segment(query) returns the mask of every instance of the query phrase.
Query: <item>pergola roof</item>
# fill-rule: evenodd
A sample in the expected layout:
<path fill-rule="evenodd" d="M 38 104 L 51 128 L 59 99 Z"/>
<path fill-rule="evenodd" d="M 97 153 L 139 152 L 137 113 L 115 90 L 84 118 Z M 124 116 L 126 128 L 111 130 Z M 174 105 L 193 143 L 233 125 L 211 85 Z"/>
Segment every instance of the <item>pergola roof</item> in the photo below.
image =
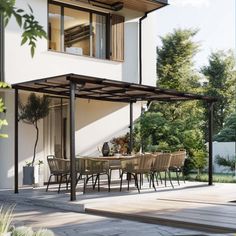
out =
<path fill-rule="evenodd" d="M 215 102 L 216 98 L 184 92 L 180 92 L 175 90 L 164 89 L 152 86 L 142 85 L 138 84 L 112 80 L 82 75 L 74 74 L 64 74 L 66 75 L 61 75 L 42 79 L 14 84 L 13 87 L 14 88 L 21 90 L 31 91 L 60 96 L 63 97 L 70 97 L 70 80 L 76 84 L 76 97 L 81 98 L 95 100 L 99 100 L 117 102 L 122 102 L 151 101 L 174 101 L 197 100 L 204 100 L 210 102 Z"/>

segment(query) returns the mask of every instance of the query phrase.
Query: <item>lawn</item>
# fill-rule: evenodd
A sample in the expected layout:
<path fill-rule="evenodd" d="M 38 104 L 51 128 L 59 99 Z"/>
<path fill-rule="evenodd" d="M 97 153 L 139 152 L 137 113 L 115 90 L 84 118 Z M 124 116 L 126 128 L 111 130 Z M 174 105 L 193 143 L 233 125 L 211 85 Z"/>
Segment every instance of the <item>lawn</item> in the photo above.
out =
<path fill-rule="evenodd" d="M 213 174 L 213 182 L 226 183 L 236 183 L 236 178 L 233 174 L 229 173 L 225 174 L 221 173 L 217 173 Z M 186 180 L 190 181 L 194 181 L 207 182 L 208 180 L 208 174 L 206 173 L 204 173 L 199 176 L 198 177 L 196 173 L 193 173 L 186 177 Z"/>

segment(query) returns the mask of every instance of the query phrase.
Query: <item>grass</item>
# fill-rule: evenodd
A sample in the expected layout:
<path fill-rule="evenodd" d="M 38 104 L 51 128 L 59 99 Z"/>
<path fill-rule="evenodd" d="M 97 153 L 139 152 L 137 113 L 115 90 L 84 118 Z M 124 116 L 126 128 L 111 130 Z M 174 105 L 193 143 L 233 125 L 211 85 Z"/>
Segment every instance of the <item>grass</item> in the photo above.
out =
<path fill-rule="evenodd" d="M 217 173 L 213 174 L 213 182 L 224 183 L 236 183 L 236 179 L 234 175 L 231 173 Z M 185 176 L 185 180 L 192 181 L 204 182 L 208 182 L 208 173 L 203 173 L 199 176 L 198 177 L 197 173 L 192 173 L 187 176 Z M 171 174 L 172 181 L 173 180 L 177 180 L 176 175 L 173 171 Z M 161 173 L 162 179 L 164 179 L 164 173 Z M 180 180 L 182 180 L 182 174 L 180 174 Z"/>
<path fill-rule="evenodd" d="M 236 183 L 236 179 L 234 175 L 230 174 L 216 173 L 218 174 L 213 174 L 213 182 L 224 183 Z M 206 173 L 201 174 L 200 176 L 196 176 L 198 175 L 195 173 L 190 174 L 188 177 L 186 177 L 187 180 L 192 181 L 208 182 L 208 174 Z"/>

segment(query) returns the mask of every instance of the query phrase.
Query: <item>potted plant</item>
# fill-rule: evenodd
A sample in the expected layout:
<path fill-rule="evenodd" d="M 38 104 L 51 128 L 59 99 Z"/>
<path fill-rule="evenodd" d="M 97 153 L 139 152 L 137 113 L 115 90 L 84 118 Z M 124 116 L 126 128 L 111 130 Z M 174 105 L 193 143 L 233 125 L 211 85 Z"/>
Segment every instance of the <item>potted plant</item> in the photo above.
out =
<path fill-rule="evenodd" d="M 32 162 L 26 163 L 28 164 L 24 167 L 23 168 L 23 184 L 26 185 L 30 185 L 35 184 L 35 176 L 38 172 L 39 171 L 35 171 L 35 166 L 36 150 L 38 142 L 39 135 L 39 131 L 38 124 L 39 120 L 45 117 L 49 114 L 49 106 L 50 102 L 47 96 L 36 96 L 35 93 L 31 93 L 28 98 L 26 104 L 19 103 L 20 112 L 19 113 L 19 120 L 22 120 L 24 123 L 29 124 L 34 126 L 36 130 L 36 138 L 33 151 L 33 157 Z"/>

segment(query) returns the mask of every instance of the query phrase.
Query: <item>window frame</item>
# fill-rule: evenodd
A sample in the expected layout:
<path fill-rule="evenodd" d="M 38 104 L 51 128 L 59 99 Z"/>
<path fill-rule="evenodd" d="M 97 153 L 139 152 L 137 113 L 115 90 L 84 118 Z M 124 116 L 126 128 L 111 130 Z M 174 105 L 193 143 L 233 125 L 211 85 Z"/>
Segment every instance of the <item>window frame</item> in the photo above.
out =
<path fill-rule="evenodd" d="M 49 49 L 50 43 L 49 38 L 48 41 L 48 50 L 50 51 L 75 55 L 77 54 L 75 54 L 66 52 L 64 46 L 64 8 L 68 8 L 80 11 L 88 12 L 89 13 L 90 27 L 90 31 L 92 31 L 92 23 L 94 23 L 90 20 L 92 19 L 92 15 L 95 14 L 101 15 L 106 17 L 106 49 L 105 53 L 106 57 L 104 58 L 98 58 L 91 55 L 91 48 L 92 48 L 91 44 L 92 38 L 90 34 L 90 38 L 89 43 L 90 51 L 90 55 L 83 55 L 81 56 L 99 59 L 105 60 L 110 60 L 111 51 L 110 50 L 110 23 L 110 14 L 82 7 L 69 4 L 55 1 L 53 0 L 48 0 L 47 3 L 47 17 L 48 19 L 47 32 L 49 35 L 49 13 L 50 15 L 49 8 L 49 4 L 52 4 L 56 6 L 60 6 L 61 21 L 60 24 L 61 25 L 60 30 L 60 39 L 61 43 L 60 47 L 60 51 Z"/>

